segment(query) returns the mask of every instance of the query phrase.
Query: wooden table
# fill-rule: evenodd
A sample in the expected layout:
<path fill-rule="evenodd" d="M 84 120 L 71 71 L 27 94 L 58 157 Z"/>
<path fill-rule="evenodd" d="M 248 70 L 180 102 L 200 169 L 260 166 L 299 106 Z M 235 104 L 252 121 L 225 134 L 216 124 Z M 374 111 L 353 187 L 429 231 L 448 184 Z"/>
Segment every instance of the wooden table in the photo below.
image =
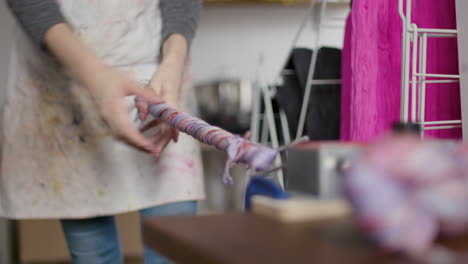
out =
<path fill-rule="evenodd" d="M 235 264 L 294 264 L 311 263 L 338 264 L 343 263 L 350 264 L 401 263 L 417 263 L 394 255 L 389 255 L 377 249 L 356 227 L 351 219 L 340 219 L 314 222 L 306 224 L 283 224 L 270 219 L 248 213 L 233 213 L 229 214 L 206 216 L 179 216 L 145 220 L 144 225 L 144 239 L 152 247 L 178 263 L 198 264 Z M 468 237 L 440 242 L 445 245 L 456 250 L 468 250 Z"/>

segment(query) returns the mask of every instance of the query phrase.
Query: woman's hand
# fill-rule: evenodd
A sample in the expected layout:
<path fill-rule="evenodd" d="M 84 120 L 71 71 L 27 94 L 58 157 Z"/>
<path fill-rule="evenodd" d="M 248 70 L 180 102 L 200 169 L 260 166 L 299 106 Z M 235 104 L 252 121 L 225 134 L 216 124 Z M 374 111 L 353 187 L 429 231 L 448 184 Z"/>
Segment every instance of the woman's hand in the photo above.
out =
<path fill-rule="evenodd" d="M 182 74 L 183 68 L 179 68 L 175 65 L 167 64 L 162 63 L 153 77 L 146 89 L 152 91 L 161 98 L 163 98 L 165 102 L 172 107 L 177 109 L 179 107 L 178 103 L 179 97 L 179 89 L 181 85 Z M 158 129 L 156 134 L 152 139 L 155 145 L 155 151 L 154 149 L 153 154 L 157 159 L 172 139 L 176 143 L 177 142 L 179 133 L 176 129 L 171 127 L 168 123 L 156 118 L 153 122 L 148 123 L 142 130 L 144 132 L 152 128 L 157 126 Z M 147 102 L 138 101 L 137 106 L 140 119 L 144 121 L 147 117 L 148 113 L 148 106 Z"/>
<path fill-rule="evenodd" d="M 134 127 L 130 119 L 129 106 L 125 99 L 128 95 L 134 95 L 144 100 L 153 104 L 157 104 L 163 102 L 156 94 L 155 92 L 149 89 L 144 89 L 135 81 L 113 68 L 104 66 L 94 77 L 89 80 L 87 84 L 87 88 L 94 100 L 98 111 L 103 120 L 107 123 L 114 135 L 131 144 L 154 154 L 158 147 L 151 138 L 146 138 L 143 133 Z"/>
<path fill-rule="evenodd" d="M 177 142 L 178 140 L 179 133 L 177 129 L 173 128 L 166 122 L 159 118 L 150 122 L 141 129 L 141 132 L 145 132 L 157 126 L 157 131 L 151 138 L 154 144 L 154 148 L 151 152 L 156 159 L 158 159 L 163 151 L 171 141 Z M 138 104 L 142 104 L 139 101 Z"/>
<path fill-rule="evenodd" d="M 179 34 L 173 34 L 165 40 L 163 47 L 162 61 L 152 78 L 147 88 L 154 91 L 156 95 L 163 99 L 170 106 L 177 109 L 179 106 L 179 97 L 185 65 L 187 52 L 187 43 L 184 37 Z M 176 129 L 171 127 L 167 122 L 157 119 L 145 126 L 142 131 L 148 130 L 156 126 L 158 127 L 158 131 L 153 138 L 156 147 L 153 153 L 157 158 L 171 140 L 177 141 L 179 133 Z M 141 101 L 137 103 L 140 119 L 145 120 L 148 114 L 148 107 L 147 103 Z"/>
<path fill-rule="evenodd" d="M 150 81 L 149 86 L 158 96 L 164 99 L 166 103 L 172 107 L 177 108 L 179 107 L 179 92 L 182 82 L 184 66 L 179 65 L 168 62 L 164 62 L 160 64 L 158 69 Z"/>
<path fill-rule="evenodd" d="M 129 95 L 135 95 L 151 103 L 159 103 L 163 100 L 157 97 L 155 91 L 143 89 L 133 80 L 116 70 L 103 64 L 99 58 L 74 35 L 69 25 L 62 23 L 53 26 L 46 32 L 44 40 L 45 44 L 55 56 L 89 92 L 94 99 L 99 113 L 103 119 L 110 127 L 115 134 L 130 144 L 153 153 L 156 147 L 153 141 L 145 136 L 133 126 L 130 119 L 129 108 L 125 101 L 125 97 Z"/>

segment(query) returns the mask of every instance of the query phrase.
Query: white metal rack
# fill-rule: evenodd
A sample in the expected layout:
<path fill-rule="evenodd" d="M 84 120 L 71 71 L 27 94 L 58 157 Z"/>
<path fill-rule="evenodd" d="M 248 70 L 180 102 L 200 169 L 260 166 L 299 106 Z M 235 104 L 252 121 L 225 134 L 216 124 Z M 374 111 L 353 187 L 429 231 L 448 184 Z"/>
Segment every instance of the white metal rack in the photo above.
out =
<path fill-rule="evenodd" d="M 330 85 L 341 84 L 341 80 L 313 80 L 317 58 L 318 50 L 322 44 L 321 37 L 325 28 L 333 28 L 344 29 L 346 17 L 327 17 L 327 8 L 329 4 L 350 4 L 350 0 L 311 0 L 309 10 L 302 21 L 298 30 L 296 33 L 291 45 L 290 50 L 296 47 L 300 37 L 309 21 L 312 21 L 316 29 L 316 34 L 313 49 L 314 51 L 310 63 L 305 92 L 301 108 L 297 133 L 294 140 L 300 140 L 302 139 L 307 111 L 312 85 Z M 255 142 L 259 142 L 263 144 L 269 144 L 274 148 L 279 149 L 279 139 L 275 119 L 279 118 L 284 144 L 287 145 L 292 141 L 285 113 L 281 110 L 277 117 L 273 111 L 272 100 L 276 94 L 275 85 L 270 85 L 265 80 L 260 80 L 255 87 L 253 109 L 251 125 L 251 140 Z M 282 170 L 276 170 L 276 175 L 274 175 L 280 185 L 284 187 Z M 281 82 L 282 71 L 284 67 L 282 67 L 280 72 L 274 82 L 276 85 Z M 280 156 L 275 163 L 276 168 L 281 167 L 282 161 Z M 249 171 L 246 180 L 248 181 L 253 172 Z M 261 112 L 261 106 L 263 102 L 265 112 Z M 318 17 L 314 15 L 319 11 Z M 288 59 L 287 57 L 285 64 L 286 65 Z"/>
<path fill-rule="evenodd" d="M 456 38 L 458 34 L 457 30 L 451 29 L 429 28 L 419 28 L 417 24 L 412 21 L 412 1 L 406 0 L 406 8 L 403 0 L 398 0 L 399 8 L 399 14 L 403 24 L 402 41 L 402 76 L 400 117 L 402 122 L 411 122 L 420 124 L 422 129 L 422 137 L 424 137 L 424 131 L 430 130 L 449 129 L 460 128 L 462 120 L 449 120 L 427 121 L 425 117 L 426 103 L 426 85 L 430 83 L 458 83 L 460 79 L 460 75 L 429 73 L 427 71 L 427 43 L 429 38 Z"/>

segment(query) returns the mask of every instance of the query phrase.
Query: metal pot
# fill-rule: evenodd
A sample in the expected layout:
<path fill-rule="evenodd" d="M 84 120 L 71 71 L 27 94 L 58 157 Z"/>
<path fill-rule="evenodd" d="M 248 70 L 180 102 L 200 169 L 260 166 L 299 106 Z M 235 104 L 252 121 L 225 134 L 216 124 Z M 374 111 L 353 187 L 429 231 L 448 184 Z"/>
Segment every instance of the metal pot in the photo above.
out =
<path fill-rule="evenodd" d="M 249 129 L 252 109 L 252 83 L 247 80 L 220 80 L 195 87 L 199 105 L 201 118 L 211 124 L 222 128 L 234 133 L 243 133 Z"/>

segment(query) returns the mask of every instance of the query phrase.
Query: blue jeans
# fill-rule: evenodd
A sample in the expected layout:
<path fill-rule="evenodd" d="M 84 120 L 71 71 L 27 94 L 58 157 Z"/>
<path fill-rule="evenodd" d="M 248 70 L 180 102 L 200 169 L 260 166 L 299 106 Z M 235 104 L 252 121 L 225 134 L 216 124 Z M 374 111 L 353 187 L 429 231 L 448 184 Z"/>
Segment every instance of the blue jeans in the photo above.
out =
<path fill-rule="evenodd" d="M 114 216 L 106 216 L 88 219 L 70 220 L 61 220 L 61 223 L 72 259 L 72 264 L 116 264 L 123 263 L 122 253 Z M 195 214 L 197 210 L 197 202 L 193 201 L 181 202 L 168 204 L 145 209 L 140 211 L 141 220 L 150 217 L 190 214 Z M 160 254 L 144 245 L 144 264 L 163 264 L 172 263 Z"/>

